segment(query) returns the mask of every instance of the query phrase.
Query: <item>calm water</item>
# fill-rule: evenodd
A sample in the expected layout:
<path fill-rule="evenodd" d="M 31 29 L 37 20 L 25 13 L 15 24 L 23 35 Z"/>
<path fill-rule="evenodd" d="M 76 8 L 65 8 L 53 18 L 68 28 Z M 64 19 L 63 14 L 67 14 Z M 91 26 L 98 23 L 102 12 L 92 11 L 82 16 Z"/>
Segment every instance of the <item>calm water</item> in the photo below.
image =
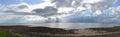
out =
<path fill-rule="evenodd" d="M 103 27 L 107 27 L 120 26 L 119 24 L 105 24 L 93 23 L 45 23 L 43 24 L 4 24 L 5 26 L 10 25 L 26 25 L 31 27 L 42 26 L 47 27 L 58 28 L 71 29 L 75 29 L 86 28 L 90 28 Z M 3 25 L 2 23 L 1 25 Z"/>

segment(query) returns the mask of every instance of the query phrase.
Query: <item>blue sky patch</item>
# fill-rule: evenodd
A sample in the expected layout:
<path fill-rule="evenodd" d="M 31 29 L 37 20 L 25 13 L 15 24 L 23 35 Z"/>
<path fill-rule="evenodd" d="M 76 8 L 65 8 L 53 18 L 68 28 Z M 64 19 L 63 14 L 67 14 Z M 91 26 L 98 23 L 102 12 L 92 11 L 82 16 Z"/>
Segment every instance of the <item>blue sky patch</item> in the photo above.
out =
<path fill-rule="evenodd" d="M 24 1 L 18 0 L 0 0 L 0 4 L 5 5 L 18 4 L 24 2 L 30 4 L 37 4 L 42 2 L 42 0 L 22 0 Z"/>

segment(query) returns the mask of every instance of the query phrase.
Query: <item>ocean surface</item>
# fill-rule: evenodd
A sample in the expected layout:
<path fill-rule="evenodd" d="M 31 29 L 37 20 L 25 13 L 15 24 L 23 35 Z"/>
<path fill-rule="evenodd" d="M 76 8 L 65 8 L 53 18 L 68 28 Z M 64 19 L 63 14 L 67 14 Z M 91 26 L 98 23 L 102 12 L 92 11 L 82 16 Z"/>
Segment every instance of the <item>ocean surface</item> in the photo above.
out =
<path fill-rule="evenodd" d="M 2 26 L 10 26 L 14 25 L 12 26 L 16 25 L 20 26 L 18 25 L 23 25 L 31 27 L 43 26 L 46 27 L 57 28 L 70 29 L 78 29 L 87 28 L 91 28 L 104 27 L 109 27 L 120 26 L 119 24 L 105 24 L 93 23 L 43 23 L 39 24 L 0 24 Z"/>

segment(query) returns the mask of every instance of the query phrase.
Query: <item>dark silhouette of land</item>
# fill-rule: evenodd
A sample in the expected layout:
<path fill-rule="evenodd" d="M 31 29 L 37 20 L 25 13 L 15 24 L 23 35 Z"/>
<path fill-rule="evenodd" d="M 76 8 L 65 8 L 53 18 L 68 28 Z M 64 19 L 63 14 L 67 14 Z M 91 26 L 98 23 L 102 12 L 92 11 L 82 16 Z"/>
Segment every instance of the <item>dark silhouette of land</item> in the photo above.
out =
<path fill-rule="evenodd" d="M 104 28 L 106 27 L 98 28 L 94 28 L 80 29 L 71 29 L 67 30 L 58 28 L 54 28 L 44 27 L 38 26 L 40 27 L 35 27 L 21 26 L 0 26 L 0 30 L 3 30 L 11 34 L 13 34 L 17 35 L 15 34 L 20 35 L 24 37 L 120 37 L 120 26 L 116 27 L 110 27 Z"/>

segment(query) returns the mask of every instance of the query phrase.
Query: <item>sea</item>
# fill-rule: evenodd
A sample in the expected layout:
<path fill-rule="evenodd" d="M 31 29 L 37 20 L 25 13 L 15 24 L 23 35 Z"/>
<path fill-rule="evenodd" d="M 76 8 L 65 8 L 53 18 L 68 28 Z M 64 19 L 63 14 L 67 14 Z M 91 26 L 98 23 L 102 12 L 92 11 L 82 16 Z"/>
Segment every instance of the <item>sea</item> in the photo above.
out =
<path fill-rule="evenodd" d="M 120 26 L 119 24 L 105 24 L 101 23 L 103 24 L 99 23 L 40 23 L 38 24 L 0 24 L 0 26 L 15 26 L 13 25 L 18 26 L 23 26 L 36 27 L 42 26 L 45 27 L 57 28 L 70 29 L 80 29 L 89 28 L 93 28 L 106 27 L 111 27 Z"/>

